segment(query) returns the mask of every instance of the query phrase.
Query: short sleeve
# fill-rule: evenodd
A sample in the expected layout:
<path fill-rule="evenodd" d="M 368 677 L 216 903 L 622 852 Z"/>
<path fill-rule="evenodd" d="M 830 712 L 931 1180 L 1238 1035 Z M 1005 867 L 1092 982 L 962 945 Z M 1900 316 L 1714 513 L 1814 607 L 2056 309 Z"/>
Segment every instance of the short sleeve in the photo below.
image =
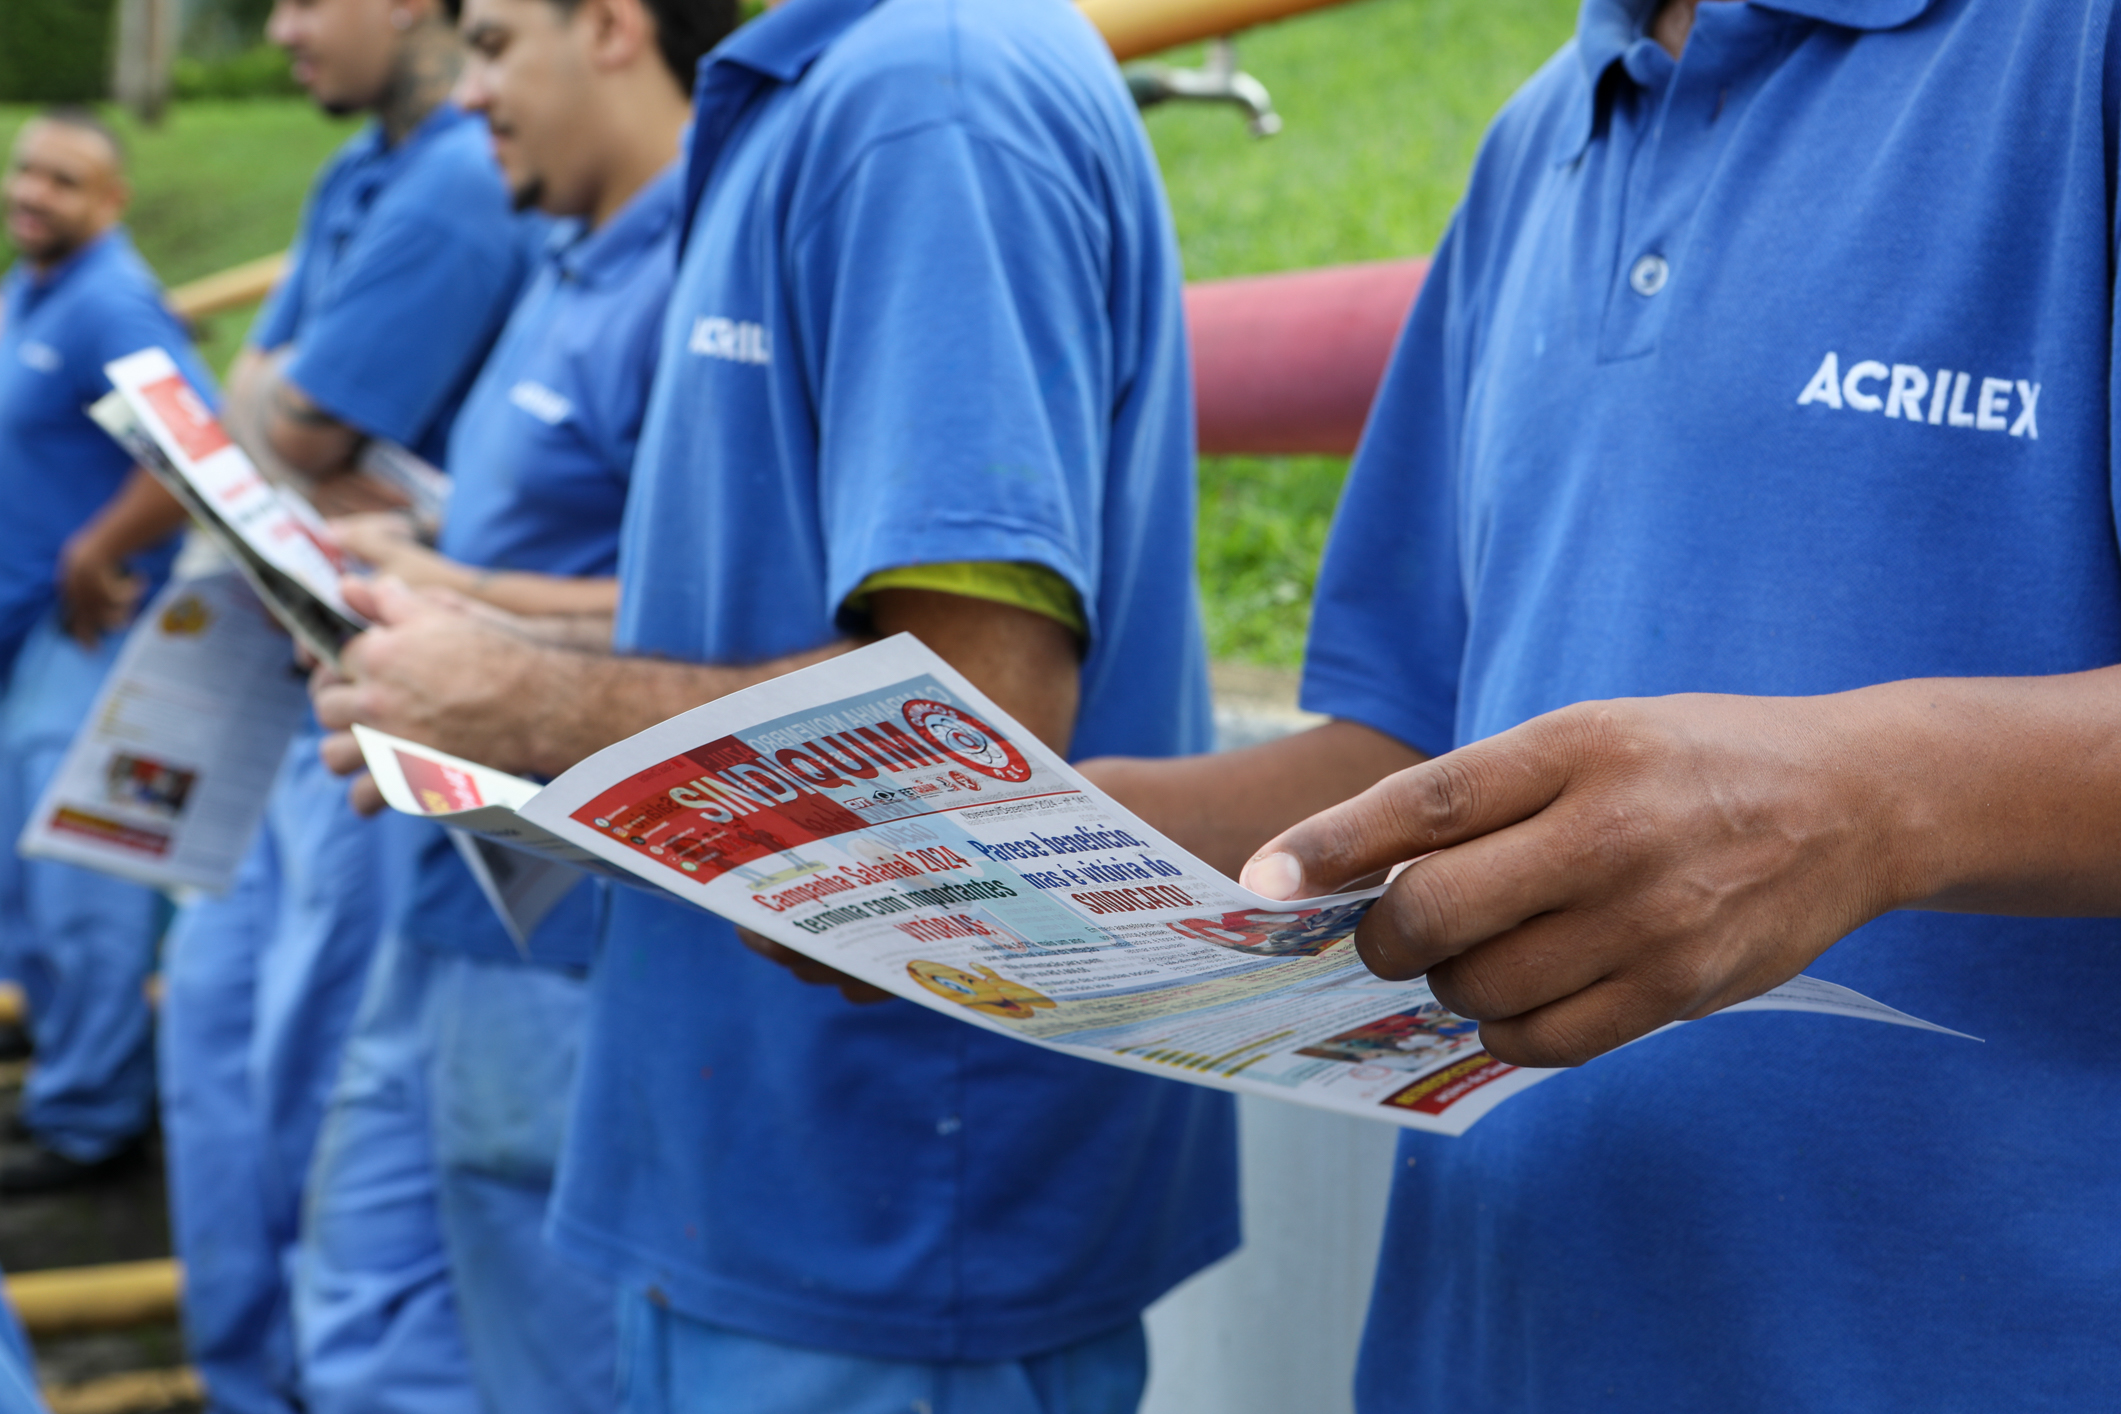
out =
<path fill-rule="evenodd" d="M 504 318 L 522 272 L 512 224 L 502 221 L 476 224 L 383 207 L 366 222 L 341 260 L 318 307 L 305 309 L 287 378 L 326 412 L 365 433 L 412 445 L 420 444 L 445 408 L 460 394 Z"/>
<path fill-rule="evenodd" d="M 299 323 L 301 304 L 299 275 L 304 254 L 304 245 L 298 242 L 291 252 L 282 278 L 266 296 L 246 336 L 246 343 L 255 350 L 268 351 L 281 347 L 291 340 Z"/>
<path fill-rule="evenodd" d="M 1463 381 L 1449 336 L 1460 238 L 1456 225 L 1441 245 L 1387 370 L 1335 516 L 1316 590 L 1301 698 L 1306 709 L 1363 723 L 1433 756 L 1453 748 L 1467 619 L 1459 536 L 1460 518 L 1456 457 Z"/>
<path fill-rule="evenodd" d="M 843 603 L 873 571 L 906 565 L 990 560 L 1044 565 L 1064 578 L 1095 617 L 1094 571 L 1113 396 L 1104 235 L 1062 181 L 956 124 L 943 123 L 889 139 L 861 157 L 824 211 L 794 232 L 795 324 L 817 408 L 820 503 L 826 542 L 829 602 Z"/>

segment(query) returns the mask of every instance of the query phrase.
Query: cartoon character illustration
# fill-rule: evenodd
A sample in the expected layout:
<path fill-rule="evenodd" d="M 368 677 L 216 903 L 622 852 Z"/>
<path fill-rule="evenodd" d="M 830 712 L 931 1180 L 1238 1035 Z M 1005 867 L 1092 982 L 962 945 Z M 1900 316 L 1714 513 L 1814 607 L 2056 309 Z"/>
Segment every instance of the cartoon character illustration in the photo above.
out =
<path fill-rule="evenodd" d="M 160 630 L 165 636 L 176 637 L 195 636 L 202 633 L 210 626 L 213 616 L 205 602 L 197 594 L 187 594 L 177 599 L 166 607 L 159 621 Z"/>
<path fill-rule="evenodd" d="M 909 975 L 927 990 L 973 1010 L 1008 1020 L 1027 1020 L 1034 1016 L 1038 1009 L 1055 1007 L 1056 1003 L 1032 989 L 1010 981 L 984 965 L 979 965 L 976 974 L 945 963 L 917 960 L 906 965 Z"/>
<path fill-rule="evenodd" d="M 1250 910 L 1228 913 L 1216 918 L 1189 918 L 1165 925 L 1184 937 L 1251 955 L 1272 957 L 1315 956 L 1351 934 L 1373 900 L 1360 900 L 1331 908 L 1288 911 Z"/>

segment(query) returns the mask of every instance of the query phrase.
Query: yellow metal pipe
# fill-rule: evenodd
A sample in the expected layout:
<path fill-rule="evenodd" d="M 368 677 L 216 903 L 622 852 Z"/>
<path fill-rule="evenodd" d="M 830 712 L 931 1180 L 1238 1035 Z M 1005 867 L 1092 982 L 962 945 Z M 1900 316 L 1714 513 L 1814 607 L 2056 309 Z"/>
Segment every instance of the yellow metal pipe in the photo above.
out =
<path fill-rule="evenodd" d="M 284 274 L 288 257 L 284 251 L 202 278 L 167 292 L 167 302 L 173 310 L 185 319 L 196 320 L 256 302 L 265 296 Z"/>
<path fill-rule="evenodd" d="M 25 1329 L 34 1337 L 114 1329 L 176 1319 L 181 1293 L 181 1269 L 173 1259 L 156 1260 L 12 1274 L 6 1279 L 6 1293 Z"/>
<path fill-rule="evenodd" d="M 1079 0 L 1080 8 L 1105 37 L 1118 60 L 1125 61 L 1173 47 L 1239 31 L 1338 3 L 1346 0 Z"/>

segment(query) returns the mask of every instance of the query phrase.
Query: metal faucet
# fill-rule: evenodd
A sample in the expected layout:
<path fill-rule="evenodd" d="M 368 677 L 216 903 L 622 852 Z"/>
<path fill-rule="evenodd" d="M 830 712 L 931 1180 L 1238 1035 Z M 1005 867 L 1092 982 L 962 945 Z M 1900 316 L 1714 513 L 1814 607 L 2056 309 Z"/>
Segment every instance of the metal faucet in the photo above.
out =
<path fill-rule="evenodd" d="M 1244 111 L 1250 132 L 1256 137 L 1268 137 L 1279 131 L 1282 125 L 1267 89 L 1258 79 L 1237 69 L 1235 44 L 1228 36 L 1210 40 L 1205 63 L 1196 70 L 1158 64 L 1134 64 L 1125 66 L 1123 71 L 1137 106 L 1144 109 L 1171 100 L 1229 103 Z"/>

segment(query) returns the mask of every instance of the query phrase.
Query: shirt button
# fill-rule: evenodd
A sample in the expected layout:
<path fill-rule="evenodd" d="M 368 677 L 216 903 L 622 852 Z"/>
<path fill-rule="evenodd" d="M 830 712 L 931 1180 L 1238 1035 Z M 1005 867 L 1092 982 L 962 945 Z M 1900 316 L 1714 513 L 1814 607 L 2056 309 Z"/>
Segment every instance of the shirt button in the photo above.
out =
<path fill-rule="evenodd" d="M 1655 296 L 1665 287 L 1669 279 L 1669 265 L 1665 258 L 1657 254 L 1643 255 L 1630 270 L 1629 283 L 1636 293 L 1645 297 Z"/>

